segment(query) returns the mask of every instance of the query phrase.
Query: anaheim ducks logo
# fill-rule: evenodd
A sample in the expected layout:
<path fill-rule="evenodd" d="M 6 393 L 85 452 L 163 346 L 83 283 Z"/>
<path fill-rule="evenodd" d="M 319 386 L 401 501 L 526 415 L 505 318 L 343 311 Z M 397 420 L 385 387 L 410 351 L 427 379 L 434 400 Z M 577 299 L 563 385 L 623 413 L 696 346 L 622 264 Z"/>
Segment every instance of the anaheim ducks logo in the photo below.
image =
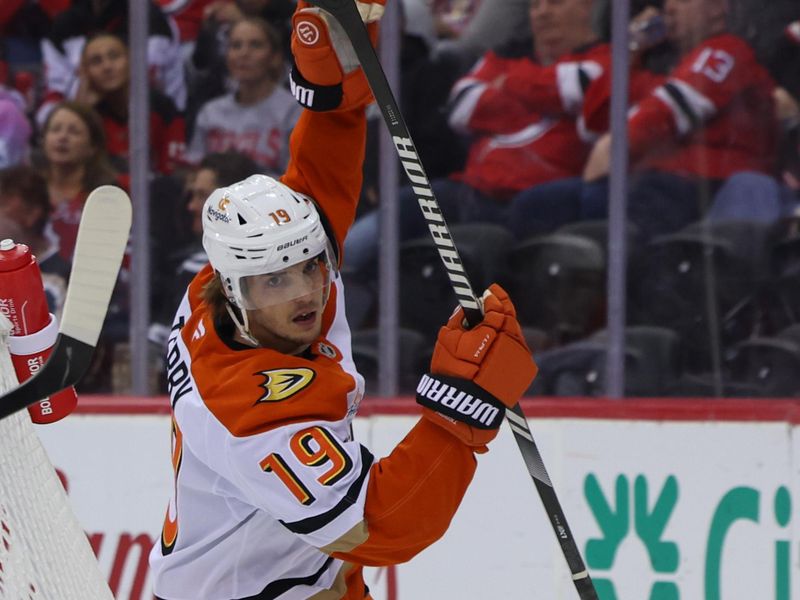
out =
<path fill-rule="evenodd" d="M 256 402 L 275 402 L 287 399 L 304 389 L 312 382 L 316 375 L 312 369 L 306 368 L 297 368 L 293 369 L 274 369 L 257 373 L 265 377 L 265 382 L 259 385 L 264 388 L 265 392 Z"/>

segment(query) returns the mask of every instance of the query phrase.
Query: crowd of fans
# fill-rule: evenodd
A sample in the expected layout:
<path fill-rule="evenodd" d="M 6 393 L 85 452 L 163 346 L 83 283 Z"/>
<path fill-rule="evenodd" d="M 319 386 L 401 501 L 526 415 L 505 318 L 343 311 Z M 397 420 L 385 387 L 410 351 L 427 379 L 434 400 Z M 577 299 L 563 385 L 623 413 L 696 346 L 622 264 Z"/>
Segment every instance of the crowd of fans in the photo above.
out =
<path fill-rule="evenodd" d="M 775 0 L 766 8 L 751 0 L 632 0 L 628 129 L 629 324 L 661 328 L 674 346 L 675 377 L 694 377 L 682 391 L 720 393 L 719 365 L 740 361 L 754 340 L 779 339 L 794 343 L 786 355 L 800 367 L 800 340 L 787 334 L 800 320 L 800 304 L 791 282 L 800 289 L 800 151 L 800 8 L 794 0 Z M 403 111 L 440 204 L 469 266 L 492 261 L 476 278 L 498 280 L 513 291 L 529 337 L 543 361 L 540 393 L 560 393 L 567 389 L 553 382 L 566 371 L 585 369 L 585 341 L 603 335 L 610 155 L 609 113 L 612 75 L 608 0 L 402 0 L 401 62 Z M 185 282 L 204 264 L 198 213 L 207 194 L 256 172 L 280 174 L 288 161 L 288 138 L 301 110 L 288 90 L 290 20 L 295 0 L 151 0 L 147 46 L 152 201 L 173 218 L 153 224 L 153 343 L 161 344 Z M 110 183 L 129 188 L 128 163 L 130 87 L 127 0 L 5 0 L 0 13 L 0 234 L 31 246 L 42 265 L 53 310 L 60 309 L 83 203 L 94 186 Z M 347 282 L 354 290 L 348 312 L 358 340 L 375 339 L 379 232 L 376 152 L 368 151 L 359 217 L 346 239 Z M 418 253 L 427 231 L 410 186 L 399 190 L 401 252 Z M 106 334 L 106 367 L 127 332 L 127 272 L 123 270 Z M 673 263 L 678 271 L 698 270 L 711 285 L 697 290 L 667 271 Z M 107 369 L 97 368 L 84 387 L 98 392 L 112 389 Z M 410 303 L 426 297 L 409 276 L 400 301 Z M 751 280 L 728 300 L 723 285 L 752 271 Z M 723 386 L 722 393 L 759 393 L 753 383 Z M 418 354 L 430 351 L 421 334 L 404 337 Z M 716 388 L 703 388 L 702 375 L 716 368 Z M 373 118 L 368 142 L 375 149 L 380 120 Z M 638 393 L 682 393 L 675 385 Z M 706 258 L 711 247 L 714 259 L 692 263 L 693 251 Z M 777 391 L 800 394 L 799 382 Z M 425 269 L 417 285 L 434 285 Z M 420 263 L 401 258 L 401 271 Z M 696 337 L 714 341 L 697 350 Z M 414 318 L 400 323 L 413 331 Z"/>

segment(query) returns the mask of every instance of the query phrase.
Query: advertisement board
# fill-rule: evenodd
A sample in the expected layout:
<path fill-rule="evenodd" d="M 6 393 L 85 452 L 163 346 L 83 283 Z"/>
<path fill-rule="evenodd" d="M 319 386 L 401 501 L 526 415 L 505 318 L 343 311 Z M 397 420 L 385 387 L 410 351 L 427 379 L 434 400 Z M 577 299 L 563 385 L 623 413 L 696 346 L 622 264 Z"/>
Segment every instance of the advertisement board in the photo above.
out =
<path fill-rule="evenodd" d="M 602 600 L 786 600 L 800 597 L 800 534 L 798 524 L 800 446 L 795 401 L 583 400 L 557 402 L 533 400 L 523 406 L 563 508 Z M 554 535 L 510 432 L 504 427 L 488 453 L 480 456 L 475 478 L 446 536 L 408 563 L 394 568 L 369 570 L 368 581 L 375 600 L 463 599 L 546 600 L 578 598 Z M 130 401 L 96 399 L 82 403 L 81 413 L 37 430 L 67 489 L 75 512 L 85 529 L 117 600 L 151 599 L 146 553 L 159 534 L 172 481 L 168 416 L 162 400 Z M 411 399 L 391 401 L 367 401 L 355 425 L 356 436 L 378 456 L 387 455 L 418 418 Z"/>

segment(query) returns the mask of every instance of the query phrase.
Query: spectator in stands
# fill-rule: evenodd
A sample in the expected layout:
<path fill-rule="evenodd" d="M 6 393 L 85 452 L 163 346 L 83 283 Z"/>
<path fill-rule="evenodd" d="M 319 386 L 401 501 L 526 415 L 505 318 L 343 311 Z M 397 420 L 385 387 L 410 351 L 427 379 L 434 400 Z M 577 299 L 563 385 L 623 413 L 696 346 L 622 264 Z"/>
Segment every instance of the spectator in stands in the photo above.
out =
<path fill-rule="evenodd" d="M 73 101 L 62 101 L 53 107 L 43 125 L 41 135 L 42 164 L 41 171 L 47 181 L 50 203 L 53 209 L 46 231 L 48 238 L 58 244 L 58 252 L 63 259 L 71 264 L 84 204 L 92 190 L 101 185 L 111 184 L 126 187 L 125 179 L 113 168 L 106 150 L 106 143 L 102 120 L 90 106 Z M 130 275 L 127 261 L 125 261 L 110 301 L 107 317 L 90 368 L 80 384 L 83 392 L 103 393 L 111 391 L 111 377 L 115 344 L 127 339 L 130 295 L 127 288 Z"/>
<path fill-rule="evenodd" d="M 24 112 L 24 102 L 18 95 L 4 89 L 0 85 L 0 168 L 16 165 L 27 161 L 32 130 L 29 122 Z"/>
<path fill-rule="evenodd" d="M 531 32 L 526 14 L 530 10 L 531 0 L 433 0 L 432 7 L 439 39 L 435 49 L 435 56 L 446 55 L 455 59 L 460 66 L 467 69 L 489 49 L 529 42 Z M 424 2 L 431 4 L 426 0 L 406 0 L 406 5 L 410 2 Z"/>
<path fill-rule="evenodd" d="M 226 58 L 228 70 L 237 85 L 236 91 L 208 102 L 199 112 L 187 153 L 187 161 L 194 162 L 209 153 L 236 150 L 249 156 L 265 170 L 274 173 L 282 171 L 288 162 L 288 137 L 300 114 L 300 107 L 288 90 L 281 86 L 284 73 L 284 59 L 277 31 L 264 20 L 256 17 L 248 17 L 237 22 L 231 27 Z"/>
<path fill-rule="evenodd" d="M 729 0 L 666 0 L 664 10 L 668 34 L 680 53 L 680 61 L 663 82 L 637 102 L 636 109 L 629 119 L 630 155 L 638 172 L 629 195 L 629 216 L 645 239 L 677 229 L 701 217 L 709 186 L 713 190 L 728 178 L 741 171 L 752 171 L 772 175 L 776 170 L 778 125 L 774 98 L 775 84 L 745 41 L 728 31 Z M 592 182 L 608 174 L 611 137 L 606 133 L 598 142 L 587 164 L 583 179 Z"/>
<path fill-rule="evenodd" d="M 54 242 L 58 243 L 60 255 L 67 261 L 71 261 L 83 206 L 88 195 L 96 186 L 107 184 L 119 184 L 117 174 L 111 165 L 106 150 L 105 136 L 101 119 L 91 107 L 72 101 L 64 101 L 53 108 L 44 124 L 41 143 L 43 155 L 42 173 L 47 181 L 50 203 L 53 209 L 50 219 L 48 234 Z"/>
<path fill-rule="evenodd" d="M 218 0 L 157 0 L 157 4 L 166 15 L 173 19 L 177 27 L 183 55 L 185 59 L 189 59 L 194 49 L 206 9 L 209 5 L 213 4 Z"/>
<path fill-rule="evenodd" d="M 779 156 L 779 177 L 751 171 L 740 172 L 728 178 L 716 194 L 708 215 L 710 220 L 747 219 L 771 223 L 789 215 L 796 215 L 800 204 L 800 71 L 797 67 L 800 62 L 800 20 L 788 24 L 774 44 L 774 52 L 768 57 L 766 65 L 780 87 L 776 88 L 773 95 L 776 105 L 776 113 L 782 132 Z"/>
<path fill-rule="evenodd" d="M 432 180 L 432 188 L 449 223 L 481 221 L 504 223 L 508 202 L 515 193 L 539 183 L 579 175 L 591 147 L 580 136 L 577 123 L 586 89 L 607 68 L 609 60 L 608 45 L 600 43 L 592 25 L 593 0 L 533 0 L 530 5 L 530 19 L 535 41 L 524 57 L 507 57 L 491 51 L 464 77 L 457 82 L 451 93 L 450 125 L 472 138 L 465 169 L 454 176 Z M 378 214 L 373 210 L 356 221 L 346 240 L 345 249 L 350 265 L 357 271 L 370 268 L 377 255 L 378 233 Z M 427 230 L 412 189 L 406 186 L 400 193 L 400 236 L 404 239 L 425 235 Z"/>
<path fill-rule="evenodd" d="M 54 21 L 51 34 L 41 42 L 45 74 L 45 97 L 37 113 L 37 123 L 42 124 L 55 103 L 61 100 L 74 98 L 78 90 L 80 60 L 86 38 L 99 31 L 114 33 L 125 39 L 128 31 L 128 2 L 113 0 L 74 0 L 70 8 L 58 15 Z M 147 54 L 152 82 L 172 99 L 181 111 L 186 105 L 186 90 L 183 65 L 180 55 L 179 41 L 176 27 L 151 0 L 147 0 L 149 9 L 149 34 L 147 46 Z"/>
<path fill-rule="evenodd" d="M 213 153 L 204 157 L 187 179 L 186 190 L 187 201 L 186 208 L 191 218 L 190 223 L 192 233 L 195 239 L 191 247 L 183 252 L 184 256 L 190 257 L 190 261 L 206 263 L 205 255 L 201 244 L 202 228 L 201 215 L 203 206 L 207 198 L 215 189 L 228 186 L 243 180 L 252 175 L 260 172 L 259 166 L 247 156 L 238 152 L 228 151 L 220 153 Z M 192 272 L 181 288 L 185 290 L 185 283 L 197 273 L 199 268 Z M 187 264 L 182 264 L 180 269 L 186 270 Z"/>
<path fill-rule="evenodd" d="M 36 258 L 39 265 L 50 311 L 58 316 L 63 305 L 69 273 L 69 263 L 59 255 L 57 245 L 45 235 L 45 228 L 52 210 L 49 198 L 47 183 L 43 176 L 30 166 L 16 166 L 0 170 L 0 239 L 12 238 L 15 242 L 26 244 Z"/>
<path fill-rule="evenodd" d="M 213 0 L 205 7 L 202 23 L 191 59 L 188 63 L 189 83 L 190 92 L 186 115 L 188 130 L 192 134 L 196 116 L 199 108 L 209 100 L 234 90 L 236 86 L 226 68 L 226 49 L 229 32 L 234 23 L 246 17 L 259 17 L 269 23 L 280 33 L 281 39 L 280 45 L 285 55 L 289 54 L 290 23 L 295 4 L 294 0 Z"/>
<path fill-rule="evenodd" d="M 12 76 L 23 72 L 35 78 L 40 72 L 41 54 L 41 41 L 50 31 L 55 14 L 68 6 L 70 0 L 3 0 L 0 4 L 0 55 L 11 67 Z"/>
<path fill-rule="evenodd" d="M 76 95 L 76 101 L 92 106 L 102 118 L 105 131 L 108 153 L 121 170 L 128 172 L 129 140 L 128 116 L 130 99 L 130 79 L 128 47 L 122 38 L 114 34 L 102 32 L 89 38 L 84 47 L 81 60 L 80 81 Z M 185 148 L 185 128 L 183 118 L 170 98 L 155 88 L 151 88 L 149 101 L 150 111 L 150 123 L 149 134 L 152 171 L 163 174 L 171 173 L 182 159 Z"/>
<path fill-rule="evenodd" d="M 733 174 L 744 171 L 772 174 L 776 170 L 777 126 L 773 96 L 775 84 L 745 41 L 729 32 L 727 21 L 729 8 L 728 0 L 665 0 L 664 13 L 668 37 L 678 50 L 679 61 L 666 78 L 655 80 L 655 85 L 637 86 L 637 79 L 653 82 L 652 73 L 633 72 L 632 99 L 636 107 L 629 114 L 628 124 L 630 157 L 633 169 L 628 198 L 628 215 L 644 242 L 658 234 L 674 231 L 700 218 L 714 191 Z M 597 142 L 583 172 L 582 205 L 586 219 L 605 217 L 607 204 L 607 177 L 610 165 L 611 135 L 605 132 Z M 595 132 L 607 130 L 610 78 L 593 89 L 602 91 L 598 98 L 587 98 L 585 109 L 587 127 Z M 512 218 L 521 218 L 512 211 Z"/>

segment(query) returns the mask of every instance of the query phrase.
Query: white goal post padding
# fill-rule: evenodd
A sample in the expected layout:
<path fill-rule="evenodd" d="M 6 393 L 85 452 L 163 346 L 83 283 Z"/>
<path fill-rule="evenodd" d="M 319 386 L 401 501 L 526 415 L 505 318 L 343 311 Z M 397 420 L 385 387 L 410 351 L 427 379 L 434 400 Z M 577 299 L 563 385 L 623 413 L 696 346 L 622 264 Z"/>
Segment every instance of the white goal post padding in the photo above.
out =
<path fill-rule="evenodd" d="M 0 421 L 0 600 L 113 600 L 113 596 L 99 569 L 87 537 L 73 514 L 63 487 L 35 432 L 27 411 L 22 410 Z M 8 351 L 8 336 L 12 326 L 6 317 L 0 313 L 0 393 L 15 386 L 17 381 Z"/>

